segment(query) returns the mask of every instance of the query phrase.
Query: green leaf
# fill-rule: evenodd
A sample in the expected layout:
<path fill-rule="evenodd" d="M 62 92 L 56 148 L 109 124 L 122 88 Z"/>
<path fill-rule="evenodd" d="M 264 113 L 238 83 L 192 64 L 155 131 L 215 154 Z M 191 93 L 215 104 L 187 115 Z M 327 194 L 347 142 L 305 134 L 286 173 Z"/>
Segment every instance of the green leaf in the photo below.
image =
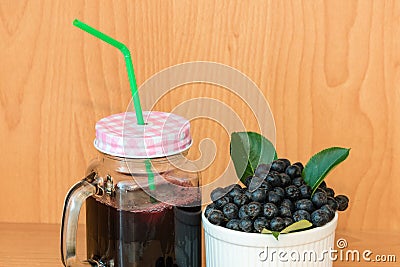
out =
<path fill-rule="evenodd" d="M 231 136 L 230 152 L 235 168 L 237 175 L 242 182 L 249 176 L 253 175 L 256 168 L 259 164 L 263 163 L 267 164 L 278 158 L 273 144 L 270 141 L 261 135 L 257 133 L 253 132 L 234 132 Z"/>
<path fill-rule="evenodd" d="M 306 165 L 302 173 L 303 180 L 312 188 L 312 193 L 316 192 L 315 191 L 322 182 L 328 173 L 336 166 L 347 158 L 349 154 L 350 149 L 337 147 L 333 147 L 331 148 L 325 149 L 319 152 L 313 156 L 311 158 Z"/>
<path fill-rule="evenodd" d="M 272 231 L 265 228 L 261 231 L 261 234 L 272 234 Z"/>
<path fill-rule="evenodd" d="M 283 229 L 280 233 L 283 234 L 308 228 L 312 226 L 312 223 L 307 220 L 304 219 L 296 222 L 290 225 Z"/>
<path fill-rule="evenodd" d="M 274 231 L 272 231 L 268 229 L 264 228 L 261 232 L 261 234 L 271 234 L 276 238 L 274 239 L 278 240 L 278 235 L 279 237 L 280 232 Z"/>
<path fill-rule="evenodd" d="M 272 235 L 274 236 L 277 241 L 280 233 L 276 231 L 272 231 Z"/>
<path fill-rule="evenodd" d="M 307 220 L 301 220 L 299 221 L 294 223 L 288 226 L 281 231 L 282 232 L 272 231 L 271 230 L 264 228 L 261 232 L 261 234 L 272 234 L 275 238 L 277 241 L 280 234 L 286 234 L 290 232 L 296 231 L 308 228 L 312 226 L 312 223 Z"/>

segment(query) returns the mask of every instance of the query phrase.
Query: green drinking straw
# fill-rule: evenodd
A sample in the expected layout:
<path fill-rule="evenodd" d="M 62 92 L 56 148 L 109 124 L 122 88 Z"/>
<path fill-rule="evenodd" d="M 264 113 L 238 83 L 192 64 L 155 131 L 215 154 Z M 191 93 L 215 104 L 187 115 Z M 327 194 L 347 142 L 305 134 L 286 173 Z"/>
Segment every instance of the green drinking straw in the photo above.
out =
<path fill-rule="evenodd" d="M 73 25 L 104 41 L 120 50 L 124 56 L 132 94 L 138 125 L 144 125 L 142 110 L 140 102 L 134 70 L 129 49 L 122 43 L 97 30 L 86 24 L 76 19 L 73 21 Z"/>
<path fill-rule="evenodd" d="M 148 160 L 145 160 L 146 171 L 148 175 L 148 180 L 149 188 L 151 191 L 157 189 L 155 188 L 154 179 L 154 173 L 153 173 L 151 168 L 152 166 L 150 160 L 146 159 Z"/>
<path fill-rule="evenodd" d="M 130 83 L 133 100 L 137 119 L 137 125 L 144 125 L 142 110 L 140 102 L 134 70 L 129 49 L 122 43 L 97 30 L 86 24 L 76 19 L 73 21 L 73 25 L 104 41 L 120 50 L 124 56 L 125 59 L 128 76 Z M 148 178 L 149 188 L 152 191 L 156 189 L 154 181 L 154 175 L 151 169 L 151 163 L 149 159 L 145 160 L 146 170 L 148 174 Z M 151 197 L 152 202 L 156 200 Z"/>

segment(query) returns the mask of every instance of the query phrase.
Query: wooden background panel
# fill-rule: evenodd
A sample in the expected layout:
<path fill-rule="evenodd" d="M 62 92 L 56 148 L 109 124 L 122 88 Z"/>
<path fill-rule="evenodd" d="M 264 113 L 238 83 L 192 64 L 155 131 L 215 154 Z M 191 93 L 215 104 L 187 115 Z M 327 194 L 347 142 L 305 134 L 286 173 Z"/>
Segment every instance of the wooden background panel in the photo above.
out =
<path fill-rule="evenodd" d="M 396 204 L 400 199 L 399 165 L 400 144 L 396 139 L 399 134 L 399 16 L 399 1 L 148 1 L 15 1 L 1 0 L 0 5 L 0 59 L 0 115 L 1 167 L 3 171 L 2 190 L 0 197 L 0 222 L 59 222 L 63 200 L 68 188 L 83 175 L 85 168 L 97 152 L 92 146 L 95 122 L 104 116 L 126 110 L 130 96 L 123 58 L 118 51 L 72 26 L 72 19 L 78 18 L 127 44 L 131 50 L 139 85 L 162 69 L 180 63 L 199 60 L 219 62 L 237 68 L 253 80 L 262 90 L 272 109 L 276 124 L 276 146 L 280 156 L 305 162 L 312 154 L 326 147 L 336 145 L 352 148 L 349 159 L 334 171 L 326 181 L 339 192 L 349 194 L 352 207 L 340 217 L 339 227 L 348 230 L 399 231 L 400 210 Z M 198 84 L 179 87 L 155 103 L 158 110 L 170 111 L 184 100 L 204 96 L 218 99 L 236 110 L 249 129 L 256 129 L 256 124 L 249 109 L 235 97 L 220 88 L 211 85 Z M 206 182 L 210 181 L 226 167 L 228 137 L 222 128 L 211 128 L 212 122 L 198 120 L 193 123 L 195 142 L 209 136 L 214 139 L 220 152 L 214 164 L 202 174 Z M 197 147 L 193 147 L 193 155 L 198 155 Z M 142 98 L 152 92 L 141 92 Z"/>

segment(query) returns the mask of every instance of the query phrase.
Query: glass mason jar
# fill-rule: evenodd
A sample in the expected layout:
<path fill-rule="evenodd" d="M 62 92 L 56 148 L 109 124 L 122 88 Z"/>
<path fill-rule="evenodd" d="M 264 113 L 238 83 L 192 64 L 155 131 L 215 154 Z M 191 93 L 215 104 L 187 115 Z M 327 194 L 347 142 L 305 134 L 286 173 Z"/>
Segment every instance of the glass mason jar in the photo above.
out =
<path fill-rule="evenodd" d="M 65 266 L 99 266 L 182 267 L 201 267 L 201 206 L 199 184 L 199 174 L 196 168 L 185 156 L 191 144 L 188 121 L 173 114 L 157 112 L 144 112 L 147 116 L 147 126 L 135 126 L 136 119 L 133 113 L 116 114 L 101 120 L 96 124 L 96 135 L 95 146 L 99 151 L 99 155 L 88 167 L 86 177 L 71 188 L 66 198 L 63 215 L 61 248 L 62 260 Z M 76 258 L 76 231 L 80 208 L 86 201 L 86 232 L 87 260 L 81 261 Z"/>

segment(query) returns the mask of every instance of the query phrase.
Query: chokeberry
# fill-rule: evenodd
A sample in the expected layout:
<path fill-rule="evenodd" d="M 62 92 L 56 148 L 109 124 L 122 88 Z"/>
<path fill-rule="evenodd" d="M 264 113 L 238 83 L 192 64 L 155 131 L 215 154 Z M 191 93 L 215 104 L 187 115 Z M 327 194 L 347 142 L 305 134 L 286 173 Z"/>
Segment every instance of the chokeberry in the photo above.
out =
<path fill-rule="evenodd" d="M 311 194 L 312 192 L 311 187 L 305 184 L 299 187 L 299 188 L 301 196 L 301 197 L 306 199 L 307 197 L 307 199 L 311 198 Z"/>
<path fill-rule="evenodd" d="M 318 227 L 321 226 L 322 226 L 329 222 L 329 217 L 328 213 L 320 209 L 316 210 L 311 214 L 311 221 L 313 225 Z"/>
<path fill-rule="evenodd" d="M 238 195 L 242 195 L 243 191 L 243 190 L 239 185 L 235 185 L 232 189 L 231 188 L 227 195 L 232 198 L 233 198 Z"/>
<path fill-rule="evenodd" d="M 276 217 L 272 219 L 271 218 L 270 225 L 271 230 L 270 228 L 270 230 L 274 231 L 278 231 L 279 232 L 285 228 L 285 224 L 284 220 L 280 217 Z"/>
<path fill-rule="evenodd" d="M 269 191 L 268 194 L 268 202 L 273 203 L 276 205 L 279 205 L 281 202 L 283 198 L 284 197 L 282 197 L 273 191 Z"/>
<path fill-rule="evenodd" d="M 330 221 L 335 217 L 335 211 L 327 204 L 325 205 L 324 205 L 319 209 L 323 211 L 324 211 L 328 214 L 329 218 L 329 222 Z"/>
<path fill-rule="evenodd" d="M 241 219 L 248 217 L 249 217 L 248 210 L 248 205 L 246 205 L 248 204 L 244 205 L 239 208 L 238 217 Z"/>
<path fill-rule="evenodd" d="M 269 229 L 269 220 L 267 218 L 263 217 L 259 217 L 254 221 L 253 226 L 256 232 L 260 232 L 265 228 Z"/>
<path fill-rule="evenodd" d="M 305 210 L 309 212 L 310 213 L 314 211 L 315 209 L 313 204 L 311 200 L 307 199 L 302 199 L 295 202 L 295 204 L 296 210 Z"/>
<path fill-rule="evenodd" d="M 284 158 L 279 158 L 279 160 L 285 163 L 285 169 L 291 165 L 291 163 L 288 159 Z"/>
<path fill-rule="evenodd" d="M 326 193 L 325 189 L 318 187 L 315 191 L 315 193 L 320 192 L 325 193 L 326 195 Z"/>
<path fill-rule="evenodd" d="M 311 219 L 310 213 L 304 210 L 298 210 L 293 213 L 293 219 L 295 222 L 305 219 L 303 220 L 307 220 L 310 221 Z"/>
<path fill-rule="evenodd" d="M 231 202 L 231 199 L 227 196 L 223 196 L 225 197 L 222 197 L 218 199 L 215 201 L 214 202 L 217 208 L 219 209 L 221 208 L 226 204 Z"/>
<path fill-rule="evenodd" d="M 335 195 L 335 193 L 333 189 L 331 188 L 326 188 L 325 191 L 328 197 L 334 197 Z"/>
<path fill-rule="evenodd" d="M 301 171 L 302 172 L 304 168 L 303 164 L 301 162 L 297 162 L 292 164 L 295 165 L 299 167 Z"/>
<path fill-rule="evenodd" d="M 278 173 L 274 173 L 270 172 L 266 178 L 266 181 L 274 187 L 278 187 L 282 186 L 282 182 L 280 177 Z"/>
<path fill-rule="evenodd" d="M 253 228 L 253 223 L 251 219 L 248 218 L 244 218 L 240 220 L 239 226 L 242 231 L 247 232 L 252 232 Z"/>
<path fill-rule="evenodd" d="M 326 189 L 327 187 L 327 185 L 325 181 L 322 181 L 319 186 L 319 188 Z"/>
<path fill-rule="evenodd" d="M 299 187 L 305 184 L 305 183 L 302 177 L 297 177 L 293 179 L 292 180 L 292 184 L 298 187 Z"/>
<path fill-rule="evenodd" d="M 281 205 L 279 208 L 279 215 L 282 217 L 292 217 L 292 215 L 291 211 L 288 207 L 284 206 Z"/>
<path fill-rule="evenodd" d="M 260 203 L 256 202 L 252 202 L 247 205 L 248 206 L 248 210 L 247 213 L 250 217 L 254 218 L 258 216 L 262 213 L 262 207 Z"/>
<path fill-rule="evenodd" d="M 263 181 L 261 185 L 260 184 L 259 189 L 266 189 L 264 190 L 269 191 L 273 189 L 273 186 L 268 183 L 267 181 Z"/>
<path fill-rule="evenodd" d="M 292 200 L 297 200 L 300 196 L 300 192 L 298 188 L 294 185 L 290 185 L 285 188 L 285 193 L 286 197 L 290 198 Z"/>
<path fill-rule="evenodd" d="M 327 205 L 328 205 L 335 211 L 339 210 L 338 209 L 338 202 L 334 199 L 336 198 L 331 197 L 327 197 Z"/>
<path fill-rule="evenodd" d="M 286 167 L 287 167 L 285 162 L 282 161 L 278 159 L 278 160 L 273 161 L 271 166 L 271 170 L 274 171 L 276 171 L 280 173 L 285 172 Z"/>
<path fill-rule="evenodd" d="M 282 198 L 284 198 L 285 194 L 285 192 L 283 188 L 281 187 L 276 187 L 273 189 L 273 193 L 274 192 Z"/>
<path fill-rule="evenodd" d="M 294 223 L 294 220 L 290 217 L 284 217 L 283 219 L 285 224 L 285 228 L 286 227 Z"/>
<path fill-rule="evenodd" d="M 327 204 L 327 196 L 325 192 L 324 192 L 318 191 L 320 192 L 315 192 L 311 199 L 312 203 L 318 208 L 326 204 Z"/>
<path fill-rule="evenodd" d="M 286 172 L 286 174 L 290 176 L 293 179 L 297 177 L 301 176 L 301 171 L 299 166 L 295 165 L 292 165 L 288 167 L 285 172 Z"/>
<path fill-rule="evenodd" d="M 241 185 L 239 184 L 233 184 L 233 188 L 242 189 L 243 189 Z"/>
<path fill-rule="evenodd" d="M 211 192 L 211 198 L 213 202 L 206 207 L 204 213 L 205 217 L 213 224 L 226 227 L 226 228 L 239 231 L 260 233 L 264 228 L 276 231 L 280 231 L 295 222 L 302 220 L 307 220 L 313 223 L 313 226 L 322 226 L 334 218 L 336 211 L 342 211 L 347 209 L 349 204 L 349 197 L 342 195 L 335 196 L 335 192 L 332 188 L 328 187 L 325 181 L 321 182 L 315 192 L 305 182 L 301 175 L 304 169 L 302 162 L 297 162 L 291 165 L 290 161 L 284 158 L 280 158 L 269 164 L 262 164 L 258 165 L 253 176 L 248 176 L 243 183 L 246 186 L 243 188 L 238 184 L 231 185 L 224 188 L 218 187 Z"/>
<path fill-rule="evenodd" d="M 222 210 L 223 212 L 223 213 L 227 219 L 232 219 L 237 218 L 239 209 L 235 204 L 231 203 L 228 203 L 224 205 Z"/>
<path fill-rule="evenodd" d="M 233 198 L 233 203 L 239 207 L 246 204 L 250 202 L 249 198 L 244 194 L 240 194 L 242 195 L 238 195 Z"/>
<path fill-rule="evenodd" d="M 261 189 L 259 188 L 257 189 L 253 192 L 251 194 L 251 198 L 253 201 L 260 202 L 264 202 L 266 200 L 267 194 L 266 190 L 265 189 Z"/>
<path fill-rule="evenodd" d="M 292 201 L 291 200 L 286 198 L 287 199 L 283 199 L 282 203 L 281 201 L 281 206 L 285 206 L 289 208 L 292 213 L 295 209 L 295 207 Z"/>
<path fill-rule="evenodd" d="M 212 203 L 208 205 L 207 206 L 205 209 L 205 210 L 204 214 L 207 219 L 209 215 L 212 210 L 216 209 L 216 207 L 214 203 Z"/>
<path fill-rule="evenodd" d="M 282 187 L 286 187 L 290 185 L 291 183 L 291 178 L 285 173 L 280 173 L 279 176 L 281 180 L 282 186 Z"/>
<path fill-rule="evenodd" d="M 266 203 L 263 208 L 263 211 L 264 215 L 267 219 L 271 219 L 277 216 L 279 212 L 279 211 L 276 205 L 272 203 Z"/>
<path fill-rule="evenodd" d="M 245 190 L 244 192 L 244 196 L 245 194 L 250 201 L 251 199 L 252 192 L 251 192 L 247 190 Z"/>
<path fill-rule="evenodd" d="M 228 221 L 226 225 L 226 228 L 234 230 L 239 231 L 241 230 L 239 225 L 240 223 L 240 219 L 232 219 Z"/>
<path fill-rule="evenodd" d="M 221 225 L 224 221 L 225 220 L 223 212 L 219 210 L 212 210 L 209 215 L 208 218 L 209 222 L 216 225 Z"/>
<path fill-rule="evenodd" d="M 343 211 L 347 209 L 348 208 L 349 198 L 347 196 L 343 195 L 339 195 L 335 196 L 335 198 L 336 202 L 337 200 L 338 206 L 338 211 Z"/>
<path fill-rule="evenodd" d="M 270 171 L 268 174 L 275 175 L 279 175 L 279 172 L 271 170 Z"/>

